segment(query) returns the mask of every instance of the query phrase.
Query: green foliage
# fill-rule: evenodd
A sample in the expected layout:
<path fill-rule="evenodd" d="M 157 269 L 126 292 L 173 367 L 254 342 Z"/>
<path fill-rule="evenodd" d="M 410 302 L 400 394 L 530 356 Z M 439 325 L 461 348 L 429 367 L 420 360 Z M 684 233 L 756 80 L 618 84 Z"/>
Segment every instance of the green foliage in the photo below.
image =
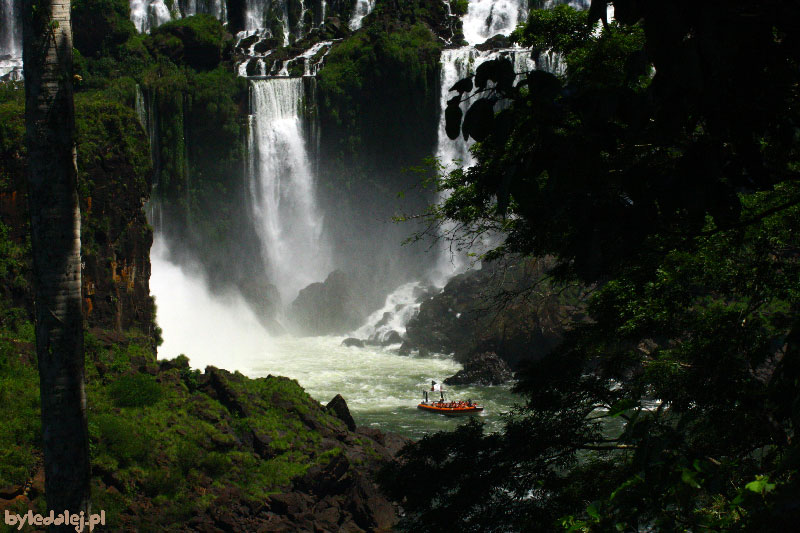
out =
<path fill-rule="evenodd" d="M 587 13 L 583 11 L 578 11 L 566 5 L 560 5 L 548 10 L 537 10 L 531 11 L 527 23 L 516 30 L 512 35 L 513 40 L 539 53 L 550 51 L 560 54 L 568 54 L 577 49 L 583 47 L 592 36 L 593 28 L 587 22 Z"/>
<path fill-rule="evenodd" d="M 146 374 L 135 374 L 121 376 L 110 386 L 109 393 L 114 402 L 117 407 L 138 407 L 151 406 L 161 399 L 162 392 L 160 387 L 153 377 Z"/>
<path fill-rule="evenodd" d="M 126 418 L 111 414 L 101 414 L 91 418 L 90 425 L 95 427 L 94 431 L 90 429 L 90 435 L 95 432 L 98 437 L 98 443 L 95 444 L 96 456 L 101 458 L 104 454 L 113 459 L 114 463 L 120 467 L 125 467 L 137 463 L 143 463 L 147 461 L 152 451 L 152 436 L 146 429 Z"/>
<path fill-rule="evenodd" d="M 129 17 L 130 6 L 127 0 L 74 0 L 71 2 L 74 45 L 84 57 L 92 57 L 116 52 L 118 47 L 123 45 L 136 34 L 136 29 Z"/>
<path fill-rule="evenodd" d="M 35 365 L 30 364 L 32 341 L 32 324 L 26 320 L 21 310 L 9 308 L 4 300 L 0 305 L 0 403 L 7 414 L 0 418 L 0 486 L 7 487 L 23 485 L 32 473 L 37 460 L 34 451 L 41 437 L 40 422 L 39 381 Z"/>
<path fill-rule="evenodd" d="M 24 103 L 24 90 L 21 82 L 6 82 L 0 84 L 0 152 L 4 159 L 11 157 L 12 153 L 21 150 L 20 139 L 24 138 L 24 115 L 22 111 Z M 4 181 L 9 178 L 5 175 L 1 175 Z M 4 165 L 0 169 L 5 169 Z"/>
<path fill-rule="evenodd" d="M 640 3 L 614 1 L 617 20 L 595 34 L 593 24 L 607 3 L 595 1 L 588 18 L 564 8 L 534 15 L 516 37 L 531 47 L 560 51 L 568 68 L 564 77 L 534 71 L 512 88 L 499 61 L 461 87 L 460 95 L 506 102 L 498 114 L 476 111 L 479 120 L 454 115 L 452 131 L 483 139 L 474 150 L 477 166 L 445 177 L 440 185 L 452 193 L 434 215 L 465 224 L 471 236 L 488 228 L 502 228 L 507 238 L 490 256 L 515 253 L 557 256 L 559 278 L 596 282 L 587 319 L 575 324 L 556 351 L 517 376 L 526 402 L 508 417 L 503 435 L 484 435 L 476 425 L 428 438 L 404 451 L 404 463 L 394 466 L 383 482 L 397 497 L 406 496 L 403 530 L 420 530 L 455 523 L 460 531 L 551 530 L 584 531 L 791 530 L 797 520 L 799 391 L 800 310 L 798 147 L 795 125 L 800 118 L 795 88 L 800 79 L 800 49 L 786 41 L 794 31 L 787 22 L 800 14 L 796 5 L 776 10 L 758 5 L 743 21 L 738 2 L 712 6 L 681 2 L 645 7 Z M 430 479 L 443 480 L 434 497 L 420 489 Z"/>
<path fill-rule="evenodd" d="M 317 97 L 322 128 L 326 133 L 325 154 L 326 170 L 325 186 L 353 191 L 353 197 L 382 198 L 395 194 L 404 182 L 416 182 L 415 176 L 402 175 L 392 178 L 393 187 L 387 187 L 386 168 L 396 168 L 418 163 L 435 140 L 438 111 L 438 74 L 441 45 L 425 24 L 419 21 L 412 11 L 407 15 L 409 22 L 400 24 L 382 15 L 380 3 L 366 26 L 349 38 L 333 46 L 318 77 Z M 401 8 L 410 9 L 410 3 Z"/>
<path fill-rule="evenodd" d="M 169 22 L 154 29 L 145 39 L 144 44 L 156 58 L 162 56 L 167 58 L 176 64 L 185 64 L 197 70 L 210 70 L 216 68 L 225 55 L 230 53 L 232 42 L 230 38 L 226 33 L 220 21 L 210 15 L 202 14 Z"/>
<path fill-rule="evenodd" d="M 4 292 L 11 293 L 24 293 L 28 287 L 27 275 L 30 273 L 30 246 L 29 239 L 26 238 L 23 244 L 19 244 L 10 238 L 10 228 L 0 221 L 0 283 Z"/>
<path fill-rule="evenodd" d="M 453 15 L 462 16 L 462 17 L 467 14 L 469 6 L 469 0 L 451 0 L 450 3 L 451 8 L 451 12 Z"/>

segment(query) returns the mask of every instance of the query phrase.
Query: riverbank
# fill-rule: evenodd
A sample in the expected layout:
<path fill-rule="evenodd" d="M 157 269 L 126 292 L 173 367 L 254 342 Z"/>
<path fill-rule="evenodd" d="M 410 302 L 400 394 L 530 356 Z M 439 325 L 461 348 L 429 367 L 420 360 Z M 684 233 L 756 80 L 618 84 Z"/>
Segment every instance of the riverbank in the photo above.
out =
<path fill-rule="evenodd" d="M 296 381 L 283 377 L 269 376 L 253 379 L 210 366 L 203 372 L 191 369 L 186 357 L 157 362 L 146 337 L 96 329 L 86 334 L 89 421 L 93 508 L 105 510 L 110 529 L 254 530 L 277 531 L 320 529 L 334 531 L 382 530 L 391 527 L 397 511 L 372 482 L 379 467 L 391 459 L 407 439 L 370 428 L 349 428 L 335 413 L 310 397 Z M 13 310 L 6 310 L 0 335 L 0 376 L 4 414 L 0 432 L 0 512 L 42 512 L 45 508 L 43 474 L 40 446 L 38 378 L 33 347 L 32 327 L 29 322 L 13 320 Z"/>

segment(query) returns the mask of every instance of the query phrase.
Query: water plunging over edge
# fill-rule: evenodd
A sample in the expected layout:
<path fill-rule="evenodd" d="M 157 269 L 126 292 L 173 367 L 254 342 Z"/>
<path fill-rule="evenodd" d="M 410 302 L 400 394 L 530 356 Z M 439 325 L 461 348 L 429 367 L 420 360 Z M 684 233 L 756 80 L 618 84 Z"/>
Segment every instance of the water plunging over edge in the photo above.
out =
<path fill-rule="evenodd" d="M 10 79 L 21 79 L 22 75 L 22 38 L 21 15 L 19 8 L 20 1 L 16 0 L 0 0 L 0 78 L 10 74 Z"/>
<path fill-rule="evenodd" d="M 324 222 L 315 197 L 316 182 L 304 125 L 303 108 L 305 97 L 304 78 L 281 78 L 251 81 L 250 160 L 249 175 L 251 206 L 265 261 L 269 268 L 272 283 L 278 288 L 284 303 L 291 302 L 300 290 L 311 283 L 324 280 L 331 270 L 331 252 L 323 233 Z"/>

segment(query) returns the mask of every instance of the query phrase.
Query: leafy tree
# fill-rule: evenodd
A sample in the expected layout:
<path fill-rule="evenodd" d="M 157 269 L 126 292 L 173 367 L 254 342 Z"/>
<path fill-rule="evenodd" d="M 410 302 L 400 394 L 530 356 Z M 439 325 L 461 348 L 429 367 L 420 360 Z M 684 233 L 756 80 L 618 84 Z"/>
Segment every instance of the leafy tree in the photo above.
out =
<path fill-rule="evenodd" d="M 408 530 L 456 523 L 463 531 L 548 530 L 788 530 L 800 516 L 796 435 L 800 414 L 798 224 L 798 98 L 800 35 L 794 27 L 800 6 L 781 2 L 650 2 L 614 1 L 617 22 L 604 20 L 606 3 L 595 1 L 587 14 L 563 7 L 551 12 L 533 11 L 528 24 L 514 35 L 521 44 L 561 54 L 566 70 L 563 76 L 535 70 L 516 82 L 510 63 L 499 60 L 483 63 L 472 78 L 457 83 L 447 114 L 449 134 L 474 137 L 477 165 L 445 176 L 441 185 L 452 193 L 431 215 L 434 221 L 452 218 L 468 228 L 464 239 L 488 227 L 503 228 L 507 238 L 487 256 L 554 254 L 560 262 L 552 276 L 598 283 L 586 321 L 576 325 L 555 352 L 524 371 L 517 387 L 526 403 L 508 416 L 504 434 L 483 436 L 477 424 L 427 438 L 403 451 L 404 461 L 388 470 L 385 485 L 404 501 Z M 466 98 L 471 105 L 463 117 L 457 105 Z"/>

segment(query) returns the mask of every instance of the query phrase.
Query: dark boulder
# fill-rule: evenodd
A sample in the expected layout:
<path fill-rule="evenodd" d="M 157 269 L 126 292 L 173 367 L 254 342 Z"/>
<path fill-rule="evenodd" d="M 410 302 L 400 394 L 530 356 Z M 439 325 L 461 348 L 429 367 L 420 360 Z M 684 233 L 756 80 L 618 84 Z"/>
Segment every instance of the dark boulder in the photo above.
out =
<path fill-rule="evenodd" d="M 358 306 L 358 288 L 352 277 L 338 270 L 331 273 L 324 282 L 314 283 L 301 290 L 296 299 L 291 305 L 289 315 L 296 333 L 310 335 L 337 334 L 350 331 L 360 326 L 363 319 L 363 315 Z"/>
<path fill-rule="evenodd" d="M 354 431 L 356 430 L 356 425 L 345 400 L 339 393 L 327 404 L 326 409 L 345 423 L 349 430 Z"/>
<path fill-rule="evenodd" d="M 402 356 L 406 356 L 410 355 L 413 348 L 413 347 L 408 341 L 404 341 L 398 350 L 398 354 Z"/>
<path fill-rule="evenodd" d="M 494 353 L 489 352 L 473 356 L 464 366 L 464 368 L 451 377 L 445 379 L 444 383 L 448 385 L 497 385 L 505 383 L 513 378 L 513 374 L 507 363 L 501 359 Z"/>
<path fill-rule="evenodd" d="M 387 346 L 393 344 L 398 344 L 403 343 L 403 339 L 399 333 L 395 330 L 391 330 L 382 336 L 380 344 L 383 346 Z"/>
<path fill-rule="evenodd" d="M 487 51 L 501 49 L 505 48 L 509 48 L 511 45 L 509 37 L 505 36 L 501 34 L 498 34 L 488 39 L 483 43 L 476 45 L 475 48 L 481 51 Z"/>
<path fill-rule="evenodd" d="M 550 281 L 547 273 L 552 261 L 545 259 L 525 258 L 510 260 L 501 264 L 484 264 L 482 270 L 475 270 L 453 277 L 440 293 L 422 302 L 418 314 L 406 324 L 406 337 L 409 347 L 438 353 L 453 354 L 457 361 L 465 363 L 475 354 L 494 352 L 514 369 L 520 368 L 527 361 L 536 360 L 548 354 L 560 341 L 566 329 L 584 319 L 585 287 L 564 287 Z"/>
<path fill-rule="evenodd" d="M 234 375 L 227 371 L 212 366 L 208 366 L 205 371 L 204 380 L 207 384 L 208 388 L 206 392 L 213 398 L 217 399 L 230 412 L 241 417 L 249 417 L 253 415 L 252 411 L 246 398 L 243 398 L 241 393 L 230 381 L 241 374 Z"/>
<path fill-rule="evenodd" d="M 244 52 L 249 51 L 250 47 L 254 44 L 259 41 L 260 38 L 258 34 L 253 34 L 243 39 L 237 44 L 237 48 Z"/>
<path fill-rule="evenodd" d="M 363 340 L 351 337 L 350 338 L 346 338 L 341 344 L 342 346 L 351 347 L 356 347 L 363 348 L 364 346 L 364 341 L 361 341 Z"/>

